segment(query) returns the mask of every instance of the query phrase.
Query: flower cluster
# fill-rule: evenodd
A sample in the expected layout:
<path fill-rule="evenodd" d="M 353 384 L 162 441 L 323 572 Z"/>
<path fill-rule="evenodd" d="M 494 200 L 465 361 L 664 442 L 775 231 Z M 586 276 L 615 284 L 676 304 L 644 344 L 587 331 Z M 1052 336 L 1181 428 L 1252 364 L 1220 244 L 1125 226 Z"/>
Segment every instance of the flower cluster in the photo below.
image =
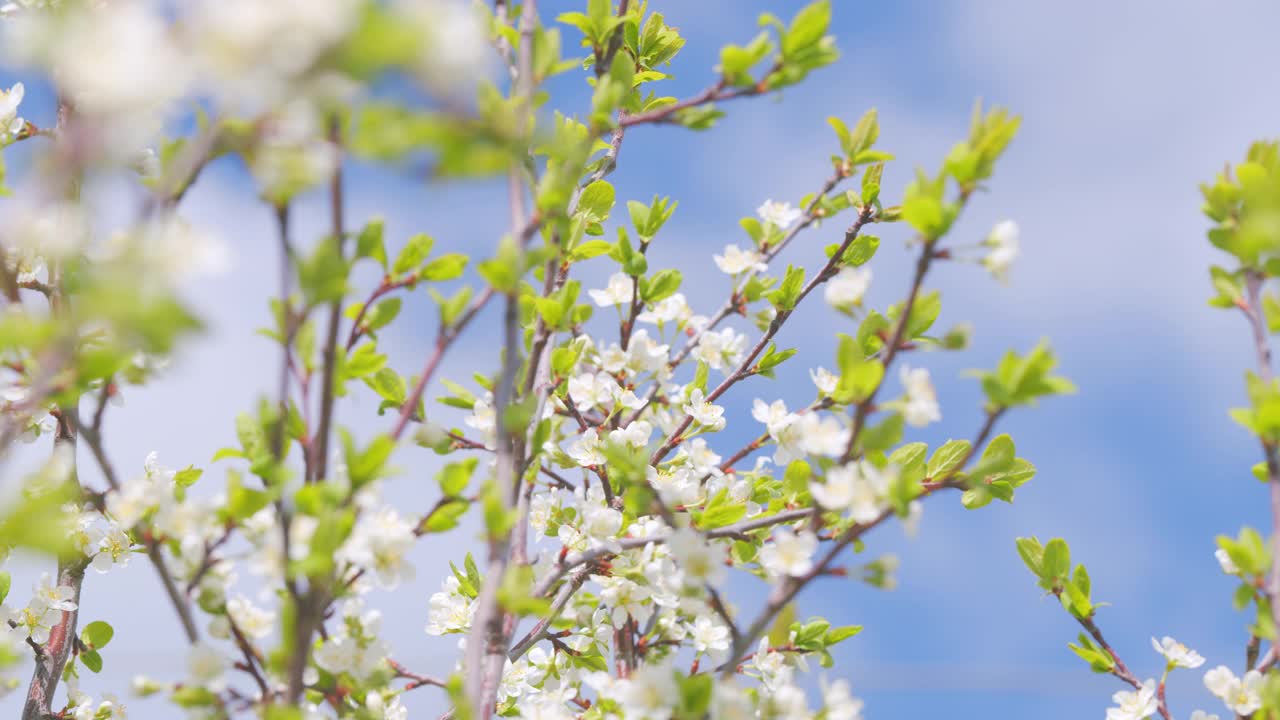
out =
<path fill-rule="evenodd" d="M 1002 109 L 982 111 L 936 177 L 918 176 L 892 204 L 880 199 L 885 162 L 874 110 L 852 129 L 832 118 L 840 151 L 818 193 L 762 203 L 710 260 L 723 303 L 696 309 L 678 268 L 655 268 L 675 202 L 630 200 L 619 218 L 613 173 L 625 128 L 665 122 L 703 129 L 719 117 L 715 101 L 784 89 L 836 60 L 829 0 L 813 1 L 786 24 L 767 16 L 749 48 L 727 47 L 710 90 L 684 102 L 654 94 L 685 39 L 645 4 L 595 2 L 544 25 L 534 4 L 356 0 L 19 2 L 0 7 L 0 56 L 48 78 L 60 105 L 36 126 L 20 83 L 0 93 L 0 146 L 31 141 L 43 161 L 0 236 L 1 314 L 0 453 L 14 440 L 55 436 L 50 462 L 29 478 L 0 543 L 51 552 L 60 560 L 0 635 L 0 664 L 33 659 L 67 686 L 65 706 L 45 687 L 32 690 L 42 716 L 124 718 L 119 699 L 82 693 L 79 682 L 111 660 L 109 623 L 80 621 L 97 573 L 145 563 L 155 572 L 189 644 L 185 667 L 134 683 L 138 696 L 162 695 L 193 717 L 408 718 L 407 692 L 436 687 L 460 717 L 667 719 L 672 716 L 858 720 L 864 710 L 849 681 L 823 671 L 814 697 L 804 675 L 861 627 L 793 617 L 792 600 L 815 581 L 846 577 L 886 591 L 895 587 L 895 555 L 855 561 L 871 531 L 896 520 L 914 534 L 928 497 L 952 489 L 968 509 L 1012 497 L 1035 470 L 993 426 L 1006 411 L 1070 389 L 1044 345 L 983 375 L 984 421 L 973 438 L 930 447 L 907 436 L 943 420 L 927 353 L 963 348 L 963 331 L 934 332 L 941 302 L 925 275 L 956 254 L 950 227 L 1012 137 L 1018 122 Z M 220 243 L 180 215 L 186 192 L 227 155 L 246 167 L 279 240 L 282 278 L 262 335 L 280 347 L 276 390 L 234 420 L 234 441 L 201 467 L 166 468 L 156 454 L 120 473 L 103 438 L 124 384 L 148 384 L 202 325 L 185 304 L 183 277 L 231 265 Z M 432 236 L 416 233 L 391 253 L 383 220 L 349 225 L 344 171 L 354 159 L 393 173 L 425 156 L 437 177 L 509 174 L 511 231 L 488 257 L 436 252 Z M 398 661 L 408 640 L 386 626 L 377 600 L 414 580 L 417 540 L 461 527 L 482 536 L 485 561 L 461 550 L 420 610 L 426 636 L 459 657 L 448 677 L 426 676 Z M 419 371 L 399 369 L 381 341 L 421 286 L 436 305 L 433 350 Z M 839 323 L 834 361 L 804 367 L 815 388 L 762 384 L 797 366 L 792 320 L 813 305 Z M 499 366 L 460 383 L 437 377 L 444 357 L 501 303 Z M 98 175 L 136 180 L 145 202 L 125 227 L 106 234 L 74 190 Z M 907 296 L 890 305 L 871 297 L 878 224 L 919 254 Z M 540 113 L 545 80 L 583 65 L 560 54 L 570 31 L 589 49 L 591 104 L 581 112 Z M 389 502 L 394 457 L 417 478 L 426 457 L 407 440 L 442 457 L 422 502 Z M 1015 225 L 993 230 L 983 265 L 1002 278 L 1018 250 Z M 323 185 L 331 227 L 306 239 L 294 217 Z M 351 395 L 372 393 L 387 430 L 348 429 Z M 733 602 L 734 574 L 759 584 L 765 604 Z M 848 219 L 831 244 L 792 242 Z M 1177 666 L 1199 657 L 1168 640 L 1160 648 Z M 494 56 L 509 70 L 503 88 L 484 76 Z M 1142 694 L 1116 699 L 1130 715 L 1150 704 Z M 188 136 L 164 138 L 165 127 L 194 127 Z M 415 100 L 387 99 L 389 84 Z"/>

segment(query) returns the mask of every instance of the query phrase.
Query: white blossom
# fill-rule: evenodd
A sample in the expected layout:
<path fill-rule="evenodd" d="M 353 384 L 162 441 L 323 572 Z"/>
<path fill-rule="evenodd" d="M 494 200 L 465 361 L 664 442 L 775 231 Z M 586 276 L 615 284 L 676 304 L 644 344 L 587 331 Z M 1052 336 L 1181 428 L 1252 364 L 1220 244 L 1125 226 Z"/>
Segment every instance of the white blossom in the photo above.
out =
<path fill-rule="evenodd" d="M 824 509 L 840 512 L 849 512 L 851 519 L 858 523 L 869 523 L 875 521 L 888 506 L 887 497 L 888 491 L 896 476 L 896 469 L 891 466 L 882 470 L 865 460 L 831 468 L 822 482 L 812 482 L 809 489 L 813 497 Z"/>
<path fill-rule="evenodd" d="M 251 112 L 289 93 L 287 84 L 307 72 L 323 52 L 335 44 L 354 25 L 360 5 L 356 0 L 329 0 L 323 4 L 307 0 L 275 0 L 265 3 L 258 0 L 193 0 L 184 19 L 184 42 L 194 51 L 193 58 L 202 80 L 222 102 Z"/>
<path fill-rule="evenodd" d="M 1019 253 L 1019 229 L 1016 223 L 1010 220 L 1005 220 L 996 224 L 983 243 L 992 248 L 983 260 L 984 266 L 990 271 L 993 276 L 1002 281 L 1007 280 L 1008 272 Z"/>
<path fill-rule="evenodd" d="M 592 373 L 588 372 L 571 377 L 568 381 L 567 390 L 578 411 L 585 412 L 596 407 L 601 407 L 613 400 L 616 392 L 620 389 L 616 380 L 610 375 L 604 372 Z"/>
<path fill-rule="evenodd" d="M 1224 573 L 1230 575 L 1236 575 L 1240 574 L 1240 570 L 1232 560 L 1226 550 L 1220 548 L 1215 551 L 1215 557 Z"/>
<path fill-rule="evenodd" d="M 852 695 L 848 682 L 842 679 L 830 684 L 822 681 L 822 694 L 827 720 L 860 720 L 864 702 Z"/>
<path fill-rule="evenodd" d="M 774 531 L 771 542 L 766 543 L 760 550 L 760 563 L 769 574 L 776 577 L 784 576 L 801 577 L 814 568 L 813 556 L 817 549 L 818 541 L 816 536 L 811 532 L 804 530 L 797 532 L 785 527 Z"/>
<path fill-rule="evenodd" d="M 685 296 L 681 293 L 676 293 L 654 304 L 653 308 L 642 312 L 637 317 L 638 322 L 662 325 L 669 323 L 675 323 L 681 327 L 690 320 L 693 314 Z"/>
<path fill-rule="evenodd" d="M 1156 697 L 1156 684 L 1154 680 L 1147 680 L 1139 689 L 1131 691 L 1117 691 L 1112 698 L 1118 707 L 1108 708 L 1106 716 L 1107 720 L 1142 720 L 1154 714 L 1158 707 L 1158 701 Z"/>
<path fill-rule="evenodd" d="M 445 578 L 442 590 L 432 595 L 429 600 L 429 618 L 425 633 L 432 635 L 440 635 L 463 632 L 469 629 L 475 611 L 474 600 L 461 593 L 460 584 L 456 576 L 450 575 Z"/>
<path fill-rule="evenodd" d="M 698 387 L 690 391 L 688 400 L 682 409 L 700 425 L 713 431 L 719 431 L 725 427 L 726 421 L 723 416 L 724 408 L 705 400 L 703 391 Z"/>
<path fill-rule="evenodd" d="M 70 585 L 54 584 L 49 573 L 43 573 L 33 588 L 32 604 L 57 610 L 72 611 L 77 609 L 77 605 L 74 599 L 75 591 Z"/>
<path fill-rule="evenodd" d="M 270 610 L 257 607 L 247 598 L 243 596 L 237 596 L 228 600 L 226 608 L 227 614 L 241 632 L 247 637 L 260 640 L 269 636 L 273 630 L 275 625 L 276 614 Z"/>
<path fill-rule="evenodd" d="M 24 129 L 26 124 L 24 119 L 18 115 L 18 111 L 25 94 L 25 85 L 19 82 L 13 85 L 8 91 L 0 90 L 0 146 L 15 140 Z"/>
<path fill-rule="evenodd" d="M 566 450 L 570 458 L 583 467 L 602 465 L 606 460 L 602 449 L 598 431 L 593 427 L 579 434 Z"/>
<path fill-rule="evenodd" d="M 834 374 L 822 367 L 819 367 L 809 370 L 810 378 L 822 396 L 829 396 L 837 390 L 840 378 Z"/>
<path fill-rule="evenodd" d="M 839 309 L 846 309 L 861 304 L 862 300 L 870 286 L 872 278 L 872 272 L 870 268 L 862 268 L 844 267 L 832 278 L 828 281 L 824 289 L 824 300 L 830 305 Z"/>
<path fill-rule="evenodd" d="M 1206 660 L 1196 652 L 1171 637 L 1165 636 L 1158 642 L 1153 636 L 1152 645 L 1156 652 L 1164 656 L 1171 667 L 1175 666 L 1192 669 L 1200 667 Z"/>
<path fill-rule="evenodd" d="M 227 659 L 216 649 L 205 642 L 198 642 L 188 650 L 187 661 L 188 675 L 196 686 L 204 687 L 214 692 L 220 692 L 226 686 L 226 679 L 225 674 L 229 664 Z"/>
<path fill-rule="evenodd" d="M 490 64 L 491 54 L 485 51 L 488 43 L 486 24 L 474 5 L 463 0 L 399 0 L 396 6 L 423 35 L 418 56 L 412 67 L 418 77 L 430 87 L 449 93 L 455 93 L 473 86 Z"/>
<path fill-rule="evenodd" d="M 758 251 L 751 249 L 744 250 L 733 244 L 729 244 L 724 247 L 723 254 L 713 255 L 713 259 L 717 267 L 724 273 L 735 276 L 749 271 L 760 272 L 765 272 L 767 268 L 762 256 Z"/>
<path fill-rule="evenodd" d="M 632 301 L 635 290 L 635 279 L 623 272 L 616 272 L 610 276 L 607 286 L 603 289 L 590 289 L 588 293 L 597 306 L 604 307 L 628 304 Z"/>
<path fill-rule="evenodd" d="M 378 692 L 371 692 L 366 695 L 365 708 L 374 720 L 408 720 L 408 710 L 403 704 L 399 695 L 393 695 L 388 699 Z"/>
<path fill-rule="evenodd" d="M 799 208 L 794 208 L 787 202 L 782 202 L 767 200 L 758 207 L 756 211 L 761 220 L 782 230 L 786 230 L 803 216 L 803 212 Z"/>
<path fill-rule="evenodd" d="M 914 369 L 904 365 L 900 370 L 900 379 L 906 390 L 906 394 L 903 412 L 904 420 L 913 427 L 923 427 L 942 418 L 934 387 L 927 369 L 919 368 Z"/>
<path fill-rule="evenodd" d="M 1237 715 L 1244 716 L 1250 715 L 1260 708 L 1262 704 L 1260 693 L 1264 677 L 1258 670 L 1250 670 L 1241 678 L 1236 677 L 1228 667 L 1220 665 L 1206 672 L 1204 682 L 1207 689 L 1222 700 L 1229 709 Z"/>
<path fill-rule="evenodd" d="M 668 720 L 675 705 L 681 696 L 672 669 L 664 664 L 647 664 L 642 666 L 628 678 L 618 680 L 615 685 L 613 697 L 621 707 L 624 717 L 628 720 Z"/>
<path fill-rule="evenodd" d="M 683 571 L 686 585 L 699 585 L 708 584 L 714 587 L 721 582 L 725 574 L 724 562 L 725 553 L 715 545 L 709 544 L 702 534 L 690 528 L 682 528 L 672 533 L 667 541 L 667 546 L 672 556 Z"/>
<path fill-rule="evenodd" d="M 690 628 L 690 637 L 697 652 L 708 655 L 714 660 L 719 660 L 729 651 L 731 638 L 729 628 L 721 623 L 705 615 L 701 615 L 695 619 Z"/>
<path fill-rule="evenodd" d="M 837 457 L 845 453 L 851 432 L 833 417 L 826 417 L 812 412 L 799 416 L 797 423 L 801 446 L 806 453 L 830 457 Z"/>
<path fill-rule="evenodd" d="M 404 518 L 393 507 L 384 507 L 375 512 L 362 514 L 353 529 L 350 537 L 336 555 L 339 559 L 373 571 L 381 586 L 392 590 L 403 581 L 411 580 L 414 576 L 414 568 L 407 558 L 415 543 L 414 523 Z"/>
<path fill-rule="evenodd" d="M 637 373 L 654 373 L 660 377 L 665 377 L 669 375 L 668 363 L 670 346 L 653 341 L 649 336 L 647 329 L 641 329 L 632 334 L 627 350 L 626 367 Z"/>

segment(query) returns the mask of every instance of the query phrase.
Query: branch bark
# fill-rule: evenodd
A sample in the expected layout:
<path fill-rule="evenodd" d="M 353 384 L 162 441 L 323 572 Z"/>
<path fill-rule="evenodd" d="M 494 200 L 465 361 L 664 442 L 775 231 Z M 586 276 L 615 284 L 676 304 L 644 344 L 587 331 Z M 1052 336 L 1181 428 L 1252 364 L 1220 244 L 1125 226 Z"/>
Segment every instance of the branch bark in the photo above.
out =
<path fill-rule="evenodd" d="M 1270 508 L 1273 525 L 1271 554 L 1272 564 L 1267 585 L 1267 592 L 1270 598 L 1273 622 L 1280 624 L 1280 462 L 1277 458 L 1277 446 L 1265 439 L 1259 439 L 1266 464 L 1270 503 Z M 1273 382 L 1272 356 L 1265 319 L 1262 314 L 1261 290 L 1265 278 L 1260 271 L 1246 271 L 1246 288 L 1247 296 L 1241 307 L 1250 324 L 1259 375 L 1262 380 L 1269 385 Z M 1273 643 L 1273 655 L 1277 646 Z"/>

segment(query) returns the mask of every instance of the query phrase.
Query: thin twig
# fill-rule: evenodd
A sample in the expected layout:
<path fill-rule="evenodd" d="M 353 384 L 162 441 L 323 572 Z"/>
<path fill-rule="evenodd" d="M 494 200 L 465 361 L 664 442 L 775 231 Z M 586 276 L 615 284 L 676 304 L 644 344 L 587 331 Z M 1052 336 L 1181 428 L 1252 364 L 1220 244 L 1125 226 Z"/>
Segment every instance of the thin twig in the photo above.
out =
<path fill-rule="evenodd" d="M 1275 444 L 1266 439 L 1259 437 L 1267 470 L 1267 478 L 1270 494 L 1270 507 L 1273 525 L 1272 542 L 1272 564 L 1266 589 L 1271 602 L 1272 621 L 1280 624 L 1280 463 L 1277 459 Z M 1272 357 L 1265 320 L 1262 315 L 1261 289 L 1265 278 L 1259 271 L 1246 271 L 1247 298 L 1241 301 L 1240 306 L 1249 322 L 1253 337 L 1259 376 L 1268 386 L 1273 382 Z"/>
<path fill-rule="evenodd" d="M 308 478 L 312 483 L 326 479 L 330 430 L 334 412 L 334 377 L 336 368 L 338 337 L 342 299 L 337 297 L 330 305 L 323 351 L 323 368 L 321 378 L 321 403 L 316 434 L 312 441 Z M 331 233 L 336 244 L 338 256 L 342 256 L 345 231 L 343 175 L 341 158 L 338 158 L 330 181 Z M 336 115 L 330 119 L 329 140 L 338 149 L 342 143 L 340 119 Z"/>

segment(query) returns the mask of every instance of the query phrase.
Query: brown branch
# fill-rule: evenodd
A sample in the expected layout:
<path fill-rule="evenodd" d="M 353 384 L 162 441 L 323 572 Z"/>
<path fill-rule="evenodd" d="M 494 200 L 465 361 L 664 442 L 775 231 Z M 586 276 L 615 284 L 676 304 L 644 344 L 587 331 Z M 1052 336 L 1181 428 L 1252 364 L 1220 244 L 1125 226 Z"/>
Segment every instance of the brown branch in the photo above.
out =
<path fill-rule="evenodd" d="M 407 679 L 411 681 L 401 690 L 405 692 L 424 686 L 431 686 L 443 688 L 447 687 L 447 683 L 437 678 L 420 674 L 409 670 L 397 661 L 388 658 L 387 663 L 395 672 L 397 677 Z"/>
<path fill-rule="evenodd" d="M 290 368 L 293 362 L 292 347 L 298 323 L 294 319 L 291 306 L 293 249 L 290 238 L 290 220 L 289 205 L 284 204 L 274 207 L 278 241 L 280 246 L 280 265 L 278 283 L 283 328 L 282 349 L 282 358 L 277 388 L 279 418 L 272 429 L 271 440 L 271 452 L 278 462 L 283 460 L 284 452 L 284 431 L 289 410 L 288 404 Z"/>
<path fill-rule="evenodd" d="M 464 658 L 465 689 L 473 712 L 481 720 L 489 720 L 494 711 L 495 699 L 506 657 L 507 641 L 512 624 L 498 606 L 498 589 L 511 559 L 511 534 L 510 530 L 496 537 L 490 537 L 488 565 L 479 595 Z M 504 418 L 505 410 L 514 399 L 519 352 L 519 287 L 507 294 L 502 325 L 503 331 L 500 372 L 494 394 L 494 409 L 497 420 L 496 463 L 495 481 L 506 508 L 512 506 L 512 496 L 518 497 L 522 459 L 516 455 L 517 445 L 516 433 L 507 428 Z M 534 89 L 532 46 L 537 19 L 537 0 L 525 0 L 522 7 L 514 96 L 522 101 L 517 106 L 521 128 L 531 107 Z M 508 175 L 511 224 L 513 234 L 520 237 L 521 229 L 531 225 L 525 204 L 523 179 L 519 168 L 512 168 Z M 530 235 L 521 238 L 521 254 Z"/>
<path fill-rule="evenodd" d="M 619 122 L 619 127 L 626 128 L 643 124 L 659 124 L 673 122 L 672 116 L 684 110 L 716 102 L 762 94 L 765 90 L 763 82 L 755 86 L 743 88 L 729 88 L 726 80 L 722 79 L 698 94 L 682 101 L 646 112 L 624 115 Z"/>
<path fill-rule="evenodd" d="M 1100 630 L 1091 617 L 1085 618 L 1072 615 L 1102 649 L 1111 657 L 1115 664 L 1110 673 L 1135 689 L 1142 688 L 1142 683 L 1126 666 L 1116 652 L 1105 639 Z M 1172 720 L 1164 695 L 1162 682 L 1158 695 L 1158 711 L 1165 720 Z"/>
<path fill-rule="evenodd" d="M 235 621 L 228 612 L 226 618 L 235 643 L 244 658 L 244 662 L 235 666 L 252 676 L 259 688 L 261 694 L 261 698 L 265 701 L 270 695 L 269 687 L 258 666 L 260 659 Z"/>
<path fill-rule="evenodd" d="M 336 368 L 338 336 L 341 313 L 342 298 L 338 297 L 330 305 L 323 351 L 323 369 L 321 377 L 321 403 L 316 434 L 312 441 L 308 474 L 311 482 L 318 482 L 327 478 L 329 437 L 334 411 L 334 377 Z M 330 181 L 331 233 L 337 246 L 337 253 L 341 258 L 345 233 L 344 198 L 342 160 L 339 156 Z M 329 140 L 337 149 L 342 147 L 341 125 L 340 118 L 335 115 L 329 121 Z"/>
<path fill-rule="evenodd" d="M 1273 530 L 1271 554 L 1272 562 L 1267 586 L 1273 622 L 1280 623 L 1280 463 L 1277 459 L 1276 444 L 1260 436 L 1260 443 L 1266 465 Z M 1273 382 L 1272 357 L 1265 320 L 1262 314 L 1261 289 L 1266 276 L 1257 271 L 1250 270 L 1246 272 L 1247 297 L 1240 306 L 1249 322 L 1252 333 L 1259 375 L 1268 386 Z"/>
<path fill-rule="evenodd" d="M 917 261 L 910 289 L 894 331 L 885 347 L 885 353 L 881 362 L 885 369 L 885 377 L 899 350 L 907 329 L 916 300 L 935 254 L 932 244 L 925 242 L 920 256 Z M 866 424 L 866 420 L 875 406 L 876 395 L 884 385 L 883 378 L 866 398 L 859 402 L 855 406 L 853 423 L 846 449 L 841 458 L 841 463 L 846 463 L 855 457 L 859 437 Z"/>
<path fill-rule="evenodd" d="M 428 358 L 423 370 L 401 409 L 396 424 L 391 432 L 391 438 L 396 441 L 400 439 L 409 422 L 413 417 L 429 383 L 444 355 L 453 344 L 464 329 L 495 294 L 492 288 L 488 288 L 475 299 L 469 309 L 452 326 L 440 328 L 433 352 Z"/>
<path fill-rule="evenodd" d="M 518 642 L 514 644 L 508 653 L 508 659 L 514 662 L 521 657 L 538 642 L 545 637 L 547 629 L 559 616 L 572 597 L 588 578 L 591 568 L 587 567 L 581 570 L 562 586 L 546 615 Z"/>
<path fill-rule="evenodd" d="M 58 683 L 74 646 L 82 587 L 86 562 L 73 551 L 59 555 L 56 579 L 58 587 L 68 587 L 73 591 L 70 601 L 76 604 L 76 609 L 61 611 L 61 620 L 51 628 L 48 640 L 42 646 L 36 657 L 36 666 L 28 688 L 22 716 L 22 720 L 33 720 L 42 719 L 52 714 L 51 706 Z M 74 423 L 68 419 L 78 411 L 78 399 L 59 414 L 55 446 L 70 444 L 73 464 L 76 439 Z M 75 483 L 73 470 L 69 483 Z"/>
<path fill-rule="evenodd" d="M 616 55 L 622 44 L 625 24 L 618 26 L 614 31 L 603 55 L 597 57 L 595 72 L 597 78 L 601 77 L 608 72 Z M 618 8 L 617 15 L 621 17 L 626 15 L 628 11 L 629 0 L 620 0 Z"/>

